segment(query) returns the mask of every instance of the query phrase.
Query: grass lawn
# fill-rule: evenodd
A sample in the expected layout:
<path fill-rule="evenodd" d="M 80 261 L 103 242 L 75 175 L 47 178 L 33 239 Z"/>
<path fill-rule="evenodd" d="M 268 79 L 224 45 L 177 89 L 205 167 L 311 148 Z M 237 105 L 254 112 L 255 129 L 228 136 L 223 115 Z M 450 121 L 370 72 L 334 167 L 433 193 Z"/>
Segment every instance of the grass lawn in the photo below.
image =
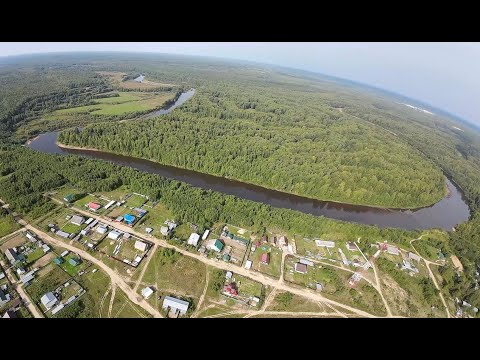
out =
<path fill-rule="evenodd" d="M 145 215 L 145 219 L 139 227 L 146 228 L 144 227 L 149 227 L 155 230 L 155 231 L 160 237 L 160 227 L 165 226 L 164 224 L 165 220 L 173 218 L 173 214 L 166 208 L 166 206 L 159 202 L 156 206 L 152 208 L 148 208 L 149 212 Z"/>
<path fill-rule="evenodd" d="M 46 293 L 54 290 L 60 285 L 66 282 L 70 277 L 69 275 L 60 268 L 54 264 L 50 263 L 40 270 L 35 274 L 35 278 L 25 289 L 29 294 L 34 302 L 38 304 L 40 302 L 40 298 Z"/>
<path fill-rule="evenodd" d="M 66 271 L 69 275 L 73 277 L 74 276 L 79 272 L 87 267 L 88 267 L 88 262 L 87 262 L 82 259 L 80 264 L 76 266 L 70 265 L 69 260 L 73 258 L 78 259 L 78 256 L 74 255 L 71 251 L 67 256 L 64 257 L 65 262 L 60 265 L 61 268 Z"/>
<path fill-rule="evenodd" d="M 273 300 L 267 308 L 266 311 L 282 311 L 291 312 L 295 311 L 300 312 L 333 312 L 333 310 L 327 307 L 303 297 L 298 295 L 287 292 L 280 292 L 275 295 Z"/>
<path fill-rule="evenodd" d="M 16 222 L 12 216 L 8 215 L 6 216 L 0 216 L 0 238 L 9 234 L 15 231 L 20 228 L 20 225 Z"/>
<path fill-rule="evenodd" d="M 72 234 L 70 233 L 75 233 L 77 234 L 86 226 L 83 224 L 80 226 L 74 224 L 70 222 L 70 220 L 60 229 L 63 231 Z"/>
<path fill-rule="evenodd" d="M 262 284 L 243 276 L 236 274 L 234 274 L 235 281 L 238 287 L 239 295 L 246 296 L 250 296 L 261 297 L 262 293 Z"/>
<path fill-rule="evenodd" d="M 48 224 L 52 223 L 58 225 L 59 227 L 63 225 L 67 222 L 66 217 L 74 215 L 75 213 L 73 210 L 61 207 L 55 211 L 51 213 L 51 214 L 40 221 L 37 225 L 40 228 L 45 231 L 49 231 Z M 68 222 L 70 221 L 69 219 Z"/>
<path fill-rule="evenodd" d="M 74 205 L 79 208 L 83 210 L 87 208 L 89 202 L 94 202 L 99 204 L 102 205 L 102 209 L 101 207 L 97 212 L 97 213 L 101 213 L 101 210 L 103 210 L 103 206 L 105 206 L 108 202 L 104 200 L 89 194 L 84 197 L 76 201 L 75 201 Z"/>
<path fill-rule="evenodd" d="M 51 192 L 53 194 L 52 197 L 63 202 L 64 202 L 64 197 L 70 194 L 81 196 L 85 193 L 84 192 L 76 188 L 67 185 L 59 188 Z"/>
<path fill-rule="evenodd" d="M 281 265 L 282 251 L 275 247 L 271 246 L 267 244 L 262 244 L 254 252 L 250 252 L 249 260 L 253 261 L 252 268 L 258 271 L 272 276 L 279 279 L 281 272 Z M 263 253 L 268 253 L 270 257 L 270 261 L 268 265 L 266 264 L 260 263 L 260 258 Z"/>
<path fill-rule="evenodd" d="M 134 194 L 132 194 L 126 201 L 126 202 L 124 205 L 130 208 L 137 208 L 141 207 L 145 202 L 146 204 L 147 198 Z"/>
<path fill-rule="evenodd" d="M 42 248 L 36 248 L 35 250 L 28 254 L 27 258 L 26 259 L 27 263 L 31 264 L 32 263 L 44 256 L 45 254 Z"/>
<path fill-rule="evenodd" d="M 111 200 L 119 201 L 123 200 L 125 196 L 131 192 L 127 186 L 123 185 L 112 191 L 102 192 L 95 192 L 95 195 L 97 195 L 105 197 Z"/>
<path fill-rule="evenodd" d="M 160 292 L 175 295 L 193 297 L 198 299 L 203 291 L 205 285 L 206 271 L 206 265 L 195 259 L 183 255 L 170 249 L 159 248 L 154 254 L 149 256 L 154 256 L 150 261 L 143 278 L 142 282 L 153 286 Z M 161 303 L 157 304 L 161 307 Z"/>
<path fill-rule="evenodd" d="M 186 240 L 188 239 L 192 232 L 190 225 L 192 224 L 188 223 L 185 223 L 178 226 L 174 229 L 174 236 L 178 237 L 179 239 Z"/>
<path fill-rule="evenodd" d="M 325 286 L 321 294 L 333 300 L 337 300 L 341 302 L 371 313 L 379 315 L 385 315 L 386 311 L 380 296 L 374 288 L 363 279 L 358 284 L 355 288 L 348 287 L 348 280 L 353 273 L 323 265 L 316 264 L 313 266 L 308 266 L 306 274 L 297 273 L 294 269 L 294 265 L 298 260 L 288 255 L 285 262 L 285 280 L 294 283 L 315 289 L 317 282 Z"/>

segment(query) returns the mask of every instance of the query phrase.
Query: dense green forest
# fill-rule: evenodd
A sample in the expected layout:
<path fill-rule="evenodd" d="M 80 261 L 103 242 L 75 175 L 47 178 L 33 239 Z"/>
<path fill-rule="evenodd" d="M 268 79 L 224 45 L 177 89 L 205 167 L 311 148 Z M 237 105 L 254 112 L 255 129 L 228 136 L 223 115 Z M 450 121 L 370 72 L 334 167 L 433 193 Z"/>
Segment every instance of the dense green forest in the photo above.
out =
<path fill-rule="evenodd" d="M 36 218 L 55 206 L 41 194 L 64 184 L 72 184 L 86 191 L 107 190 L 126 184 L 136 191 L 162 200 L 180 221 L 190 221 L 205 227 L 218 220 L 259 229 L 267 226 L 308 236 L 320 232 L 334 232 L 375 241 L 385 239 L 405 245 L 419 233 L 392 229 L 385 229 L 327 219 L 236 198 L 108 163 L 69 156 L 65 157 L 38 153 L 16 145 L 29 134 L 75 126 L 85 126 L 84 131 L 68 130 L 62 136 L 62 141 L 93 146 L 230 177 L 312 197 L 329 198 L 351 202 L 403 207 L 432 203 L 444 195 L 444 184 L 440 169 L 453 179 L 465 193 L 473 213 L 472 218 L 449 234 L 448 247 L 461 258 L 466 270 L 460 276 L 449 267 L 441 267 L 444 290 L 480 308 L 475 271 L 480 258 L 480 182 L 480 140 L 478 132 L 467 125 L 439 116 L 433 116 L 413 110 L 371 89 L 362 89 L 318 76 L 302 78 L 285 70 L 180 57 L 111 54 L 101 55 L 76 54 L 74 61 L 71 56 L 37 57 L 22 60 L 20 65 L 4 64 L 0 69 L 0 196 L 17 211 Z M 124 71 L 132 76 L 141 72 L 153 81 L 176 84 L 184 88 L 194 87 L 198 90 L 193 98 L 169 115 L 154 120 L 113 124 L 118 118 L 95 118 L 41 123 L 55 110 L 87 105 L 97 96 L 117 89 L 95 72 L 100 71 Z"/>

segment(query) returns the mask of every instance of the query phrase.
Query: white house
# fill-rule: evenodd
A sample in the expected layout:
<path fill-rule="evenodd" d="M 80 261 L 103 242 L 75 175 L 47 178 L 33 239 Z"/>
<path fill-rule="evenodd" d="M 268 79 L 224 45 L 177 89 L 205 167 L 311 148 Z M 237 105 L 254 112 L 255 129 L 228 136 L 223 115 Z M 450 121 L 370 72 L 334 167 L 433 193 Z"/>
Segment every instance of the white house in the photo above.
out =
<path fill-rule="evenodd" d="M 70 222 L 75 225 L 79 226 L 83 224 L 85 221 L 85 220 L 82 216 L 76 215 L 75 215 L 71 218 Z"/>
<path fill-rule="evenodd" d="M 187 242 L 189 244 L 195 246 L 197 246 L 198 242 L 200 238 L 200 235 L 196 233 L 192 233 L 189 238 Z"/>
<path fill-rule="evenodd" d="M 112 230 L 112 232 L 111 230 L 107 236 L 111 239 L 116 240 L 120 237 L 121 233 L 120 233 L 116 231 Z"/>
<path fill-rule="evenodd" d="M 147 287 L 143 289 L 142 289 L 141 293 L 144 298 L 147 299 L 154 293 L 153 289 L 151 287 Z"/>
<path fill-rule="evenodd" d="M 171 312 L 172 310 L 175 314 L 179 313 L 183 315 L 187 312 L 189 305 L 189 303 L 185 301 L 168 296 L 166 296 L 163 302 L 162 308 L 167 310 L 169 307 Z"/>
<path fill-rule="evenodd" d="M 58 301 L 54 294 L 52 292 L 48 292 L 41 297 L 41 303 L 45 306 L 47 310 L 50 310 Z"/>
<path fill-rule="evenodd" d="M 147 244 L 141 241 L 136 240 L 134 245 L 135 249 L 139 250 L 143 252 L 146 251 L 147 247 Z"/>
<path fill-rule="evenodd" d="M 105 234 L 107 231 L 107 227 L 102 225 L 98 227 L 96 231 L 101 234 Z"/>

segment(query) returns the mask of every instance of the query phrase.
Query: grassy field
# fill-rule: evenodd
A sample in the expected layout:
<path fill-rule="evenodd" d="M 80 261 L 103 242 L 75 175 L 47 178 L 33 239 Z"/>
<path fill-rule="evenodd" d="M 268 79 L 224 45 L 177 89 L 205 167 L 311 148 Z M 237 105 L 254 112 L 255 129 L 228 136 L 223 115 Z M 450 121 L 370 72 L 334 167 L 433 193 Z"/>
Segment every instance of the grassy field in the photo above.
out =
<path fill-rule="evenodd" d="M 173 214 L 166 208 L 166 206 L 161 203 L 159 203 L 152 208 L 148 208 L 149 211 L 144 220 L 139 227 L 144 228 L 149 227 L 154 229 L 154 234 L 161 237 L 160 231 L 160 227 L 165 226 L 164 224 L 165 220 L 173 218 Z"/>
<path fill-rule="evenodd" d="M 80 226 L 74 224 L 69 221 L 60 229 L 63 231 L 69 233 L 78 233 L 85 227 L 83 224 Z"/>
<path fill-rule="evenodd" d="M 32 263 L 41 258 L 46 253 L 44 253 L 42 248 L 37 248 L 29 254 L 28 255 L 26 259 L 27 263 L 31 264 Z"/>
<path fill-rule="evenodd" d="M 75 214 L 72 210 L 61 207 L 56 210 L 56 211 L 52 212 L 49 216 L 46 216 L 45 218 L 38 222 L 37 226 L 42 229 L 48 231 L 48 224 L 55 224 L 59 226 L 60 227 L 67 223 L 68 222 L 69 224 L 69 220 L 65 220 L 67 216 L 71 216 Z"/>
<path fill-rule="evenodd" d="M 273 300 L 270 304 L 266 309 L 266 311 L 282 311 L 291 312 L 295 311 L 302 312 L 333 312 L 333 310 L 325 306 L 307 299 L 298 295 L 287 292 L 280 292 L 275 295 Z"/>
<path fill-rule="evenodd" d="M 54 191 L 54 194 L 52 191 L 52 197 L 63 202 L 64 201 L 64 197 L 70 194 L 76 195 L 79 196 L 83 195 L 82 191 L 76 188 L 67 185 L 59 188 Z"/>
<path fill-rule="evenodd" d="M 262 293 L 262 284 L 241 275 L 235 274 L 234 274 L 235 281 L 238 287 L 239 295 L 246 296 L 248 296 L 261 297 Z"/>
<path fill-rule="evenodd" d="M 0 238 L 9 234 L 15 231 L 20 228 L 20 225 L 14 220 L 12 216 L 6 215 L 8 216 L 0 216 Z"/>
<path fill-rule="evenodd" d="M 35 274 L 35 279 L 25 288 L 35 303 L 39 303 L 42 296 L 46 293 L 54 290 L 60 285 L 66 282 L 70 278 L 69 275 L 60 268 L 54 264 L 50 263 Z"/>
<path fill-rule="evenodd" d="M 105 197 L 112 200 L 119 201 L 123 200 L 125 196 L 131 192 L 127 186 L 126 185 L 122 185 L 116 189 L 111 191 L 101 192 L 95 192 L 95 195 L 97 195 Z"/>
<path fill-rule="evenodd" d="M 275 247 L 271 246 L 267 244 L 262 244 L 257 248 L 255 252 L 250 252 L 249 259 L 253 261 L 252 268 L 258 271 L 272 276 L 279 279 L 281 272 L 281 265 L 282 251 Z M 269 253 L 270 261 L 268 265 L 266 264 L 260 263 L 260 258 L 263 253 Z"/>
<path fill-rule="evenodd" d="M 137 208 L 142 206 L 147 200 L 147 199 L 141 196 L 134 194 L 132 194 L 127 200 L 125 204 L 124 205 L 128 207 L 130 207 Z"/>
<path fill-rule="evenodd" d="M 103 207 L 96 211 L 96 213 L 101 213 L 105 209 L 103 208 L 108 202 L 95 196 L 89 194 L 84 197 L 76 201 L 75 201 L 74 205 L 79 208 L 86 210 L 89 202 L 94 202 L 99 204 Z"/>
<path fill-rule="evenodd" d="M 71 265 L 69 262 L 70 259 L 74 258 L 78 260 L 78 256 L 70 252 L 67 256 L 64 257 L 65 262 L 63 262 L 60 266 L 63 270 L 67 272 L 72 277 L 82 270 L 83 270 L 88 267 L 89 264 L 83 260 L 80 260 L 80 264 L 76 266 Z"/>
<path fill-rule="evenodd" d="M 192 258 L 184 256 L 172 250 L 160 248 L 156 252 L 150 262 L 142 280 L 143 283 L 152 285 L 162 294 L 184 296 L 198 299 L 203 291 L 205 285 L 206 271 L 206 266 L 202 263 Z M 159 294 L 151 297 L 157 299 Z M 159 301 L 156 305 L 162 307 Z"/>
<path fill-rule="evenodd" d="M 190 235 L 192 232 L 190 225 L 190 223 L 185 223 L 176 227 L 174 231 L 174 236 L 178 237 L 180 239 L 184 240 L 188 239 Z"/>
<path fill-rule="evenodd" d="M 46 120 L 52 120 L 66 115 L 82 113 L 96 115 L 103 115 L 107 116 L 114 115 L 124 115 L 130 113 L 142 112 L 155 109 L 162 106 L 167 101 L 173 98 L 175 94 L 172 92 L 157 92 L 153 93 L 133 92 L 118 92 L 118 96 L 95 99 L 95 104 L 71 108 L 65 109 L 57 110 L 46 116 Z"/>
<path fill-rule="evenodd" d="M 307 274 L 301 274 L 294 271 L 294 265 L 298 260 L 288 255 L 285 262 L 285 280 L 294 283 L 315 289 L 317 282 L 323 285 L 324 289 L 321 293 L 324 296 L 344 303 L 350 305 L 377 315 L 385 315 L 386 311 L 380 296 L 376 290 L 364 280 L 361 280 L 355 288 L 350 288 L 347 283 L 353 273 L 323 265 L 315 264 L 315 266 L 307 266 Z"/>

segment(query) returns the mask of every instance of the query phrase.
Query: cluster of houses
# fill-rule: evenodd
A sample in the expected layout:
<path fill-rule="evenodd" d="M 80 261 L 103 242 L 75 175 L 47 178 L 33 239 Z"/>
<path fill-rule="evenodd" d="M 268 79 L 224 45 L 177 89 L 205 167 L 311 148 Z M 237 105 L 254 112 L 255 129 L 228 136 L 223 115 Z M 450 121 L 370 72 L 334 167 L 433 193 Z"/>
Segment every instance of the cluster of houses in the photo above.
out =
<path fill-rule="evenodd" d="M 17 265 L 17 273 L 21 276 L 25 272 L 22 267 L 18 265 L 26 261 L 27 256 L 38 248 L 41 248 L 44 254 L 48 253 L 51 249 L 49 245 L 46 244 L 29 231 L 26 231 L 24 234 L 30 242 L 30 246 L 23 245 L 17 247 L 7 248 L 5 251 L 5 255 L 11 265 Z"/>

